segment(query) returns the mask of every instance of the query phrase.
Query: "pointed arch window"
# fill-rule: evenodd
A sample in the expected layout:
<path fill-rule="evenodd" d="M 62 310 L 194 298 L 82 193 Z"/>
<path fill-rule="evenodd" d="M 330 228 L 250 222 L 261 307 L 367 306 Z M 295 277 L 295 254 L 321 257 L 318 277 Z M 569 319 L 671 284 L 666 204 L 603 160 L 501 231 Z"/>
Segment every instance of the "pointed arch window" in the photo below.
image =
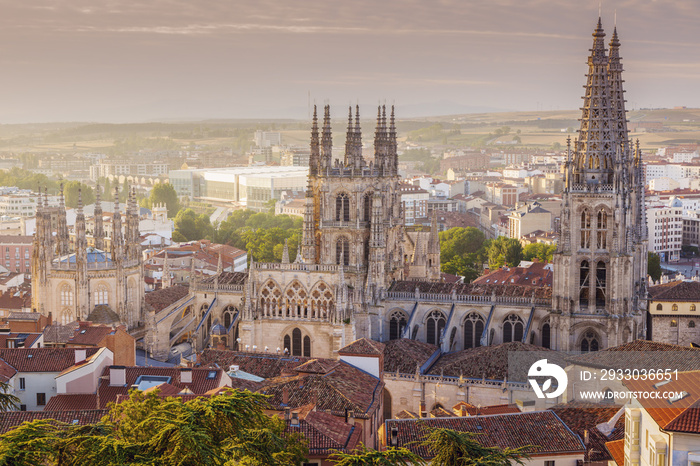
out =
<path fill-rule="evenodd" d="M 480 340 L 484 330 L 484 318 L 474 311 L 467 316 L 464 325 L 464 349 L 475 348 L 481 346 Z"/>
<path fill-rule="evenodd" d="M 407 319 L 405 314 L 401 311 L 397 311 L 392 312 L 390 319 L 389 327 L 390 331 L 389 339 L 392 340 L 400 339 L 403 334 L 405 328 L 407 324 Z"/>
<path fill-rule="evenodd" d="M 446 324 L 446 320 L 443 314 L 437 310 L 433 310 L 430 314 L 427 320 L 427 335 L 426 340 L 428 344 L 438 345 L 440 341 L 440 336 L 441 336 Z"/>
<path fill-rule="evenodd" d="M 340 193 L 336 198 L 336 221 L 350 221 L 350 199 L 346 193 Z"/>
<path fill-rule="evenodd" d="M 607 239 L 608 219 L 608 215 L 604 210 L 600 210 L 597 215 L 597 249 L 607 249 Z"/>
<path fill-rule="evenodd" d="M 292 345 L 291 354 L 295 356 L 302 356 L 302 335 L 300 329 L 296 328 L 292 332 Z"/>
<path fill-rule="evenodd" d="M 514 314 L 511 314 L 504 319 L 503 328 L 503 343 L 522 341 L 524 332 L 524 327 L 522 319 Z"/>
<path fill-rule="evenodd" d="M 543 325 L 542 330 L 542 347 L 551 349 L 551 327 L 549 322 L 547 322 Z"/>
<path fill-rule="evenodd" d="M 304 336 L 303 343 L 303 356 L 306 357 L 310 357 L 311 355 L 311 341 L 309 336 L 307 335 L 308 336 Z"/>
<path fill-rule="evenodd" d="M 74 303 L 74 298 L 73 291 L 69 285 L 65 284 L 61 287 L 60 293 L 61 299 L 61 306 L 72 306 Z"/>
<path fill-rule="evenodd" d="M 367 193 L 364 197 L 363 202 L 363 221 L 366 222 L 370 222 L 371 220 L 372 208 L 372 197 L 371 193 Z"/>
<path fill-rule="evenodd" d="M 657 303 L 656 310 L 658 311 L 662 311 L 663 309 L 663 307 L 661 303 L 659 303 L 658 305 Z"/>
<path fill-rule="evenodd" d="M 101 305 L 108 305 L 109 303 L 108 295 L 108 291 L 106 286 L 100 283 L 94 293 L 94 303 L 96 306 Z"/>
<path fill-rule="evenodd" d="M 582 249 L 586 249 L 590 248 L 591 222 L 590 218 L 590 214 L 587 209 L 584 209 L 581 214 L 580 225 L 580 229 L 581 241 L 580 246 Z"/>
<path fill-rule="evenodd" d="M 602 261 L 598 261 L 596 268 L 596 306 L 600 308 L 605 306 L 606 302 L 606 295 L 607 273 L 607 265 Z"/>
<path fill-rule="evenodd" d="M 599 342 L 599 338 L 596 332 L 591 331 L 587 331 L 584 335 L 582 339 L 580 344 L 580 348 L 581 352 L 591 352 L 598 351 L 600 346 Z"/>
<path fill-rule="evenodd" d="M 348 266 L 350 263 L 349 259 L 350 255 L 350 245 L 348 239 L 344 237 L 342 237 L 337 240 L 336 245 L 336 264 Z"/>
<path fill-rule="evenodd" d="M 581 262 L 580 271 L 580 282 L 579 303 L 581 307 L 587 307 L 589 302 L 590 271 L 589 263 L 585 260 Z"/>

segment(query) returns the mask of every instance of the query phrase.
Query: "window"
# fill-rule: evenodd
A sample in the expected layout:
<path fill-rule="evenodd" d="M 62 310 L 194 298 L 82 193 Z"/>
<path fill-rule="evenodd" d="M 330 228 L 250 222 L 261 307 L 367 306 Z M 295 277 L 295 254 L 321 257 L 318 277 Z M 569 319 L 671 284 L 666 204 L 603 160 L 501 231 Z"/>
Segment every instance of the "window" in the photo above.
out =
<path fill-rule="evenodd" d="M 670 322 L 670 326 L 671 328 L 675 328 L 678 327 L 678 321 L 676 319 L 672 319 Z"/>
<path fill-rule="evenodd" d="M 678 305 L 674 303 L 672 306 L 672 311 L 678 311 Z"/>
<path fill-rule="evenodd" d="M 691 304 L 690 307 L 690 311 L 692 312 L 696 311 L 696 306 L 695 304 Z"/>
<path fill-rule="evenodd" d="M 350 245 L 348 239 L 344 237 L 342 237 L 337 240 L 336 247 L 336 264 L 348 266 L 349 265 L 349 261 Z"/>
<path fill-rule="evenodd" d="M 662 311 L 663 309 L 663 308 L 662 304 L 658 303 L 660 304 L 657 304 L 656 309 L 658 311 Z"/>
<path fill-rule="evenodd" d="M 588 261 L 581 261 L 580 272 L 580 279 L 579 277 L 580 284 L 579 303 L 581 307 L 587 307 L 589 302 L 589 293 L 590 277 L 589 275 L 590 269 Z"/>
<path fill-rule="evenodd" d="M 21 377 L 20 379 L 19 377 L 19 390 L 26 390 L 26 382 L 25 378 Z"/>
<path fill-rule="evenodd" d="M 346 222 L 350 220 L 350 201 L 348 195 L 345 193 L 340 193 L 336 198 L 336 221 L 346 221 Z"/>
<path fill-rule="evenodd" d="M 37 393 L 36 398 L 37 402 L 37 406 L 44 406 L 46 403 L 46 397 L 45 393 Z"/>
<path fill-rule="evenodd" d="M 428 344 L 439 345 L 440 343 L 440 337 L 444 328 L 446 324 L 446 320 L 443 314 L 437 310 L 433 310 L 430 314 L 427 320 L 427 336 L 426 340 Z"/>
<path fill-rule="evenodd" d="M 97 305 L 109 305 L 108 298 L 108 291 L 105 285 L 99 284 L 94 294 L 94 303 L 97 307 Z"/>
<path fill-rule="evenodd" d="M 481 346 L 480 340 L 484 330 L 484 319 L 477 313 L 474 312 L 469 314 L 465 320 L 464 327 L 464 349 L 474 348 Z"/>
<path fill-rule="evenodd" d="M 582 249 L 586 249 L 590 248 L 590 238 L 591 228 L 590 215 L 588 211 L 584 210 L 581 214 L 581 220 L 580 224 L 581 234 L 581 239 L 580 246 Z"/>
<path fill-rule="evenodd" d="M 406 315 L 402 312 L 397 310 L 392 313 L 390 319 L 390 323 L 389 327 L 390 331 L 389 339 L 392 340 L 400 339 L 402 335 L 407 324 L 407 320 Z"/>
<path fill-rule="evenodd" d="M 607 271 L 607 267 L 605 263 L 601 261 L 598 261 L 596 269 L 596 307 L 604 307 L 606 303 L 606 287 Z"/>
<path fill-rule="evenodd" d="M 544 466 L 555 466 L 555 461 L 553 460 L 546 460 L 548 461 L 544 461 Z"/>
<path fill-rule="evenodd" d="M 522 341 L 523 337 L 524 329 L 523 321 L 517 315 L 511 314 L 504 319 L 503 328 L 503 343 Z"/>
<path fill-rule="evenodd" d="M 599 347 L 599 339 L 597 334 L 593 331 L 589 331 L 584 334 L 584 336 L 581 341 L 580 348 L 581 352 L 589 352 L 598 351 Z"/>
<path fill-rule="evenodd" d="M 602 210 L 598 212 L 597 221 L 597 249 L 606 249 L 607 245 L 607 213 Z"/>
<path fill-rule="evenodd" d="M 363 219 L 366 223 L 371 221 L 372 207 L 372 197 L 371 193 L 367 193 L 364 197 L 363 207 L 364 209 L 363 215 Z"/>
<path fill-rule="evenodd" d="M 695 322 L 691 320 L 688 324 L 688 328 L 695 328 Z"/>
<path fill-rule="evenodd" d="M 60 291 L 61 301 L 61 305 L 66 306 L 72 306 L 73 304 L 73 292 L 69 285 L 65 284 L 61 287 Z"/>
<path fill-rule="evenodd" d="M 551 348 L 551 328 L 549 323 L 548 322 L 543 325 L 542 330 L 542 347 L 547 348 Z"/>
<path fill-rule="evenodd" d="M 309 336 L 304 336 L 302 340 L 302 333 L 300 329 L 294 328 L 292 331 L 291 338 L 289 334 L 285 335 L 283 342 L 285 351 L 285 353 L 295 356 L 301 356 L 310 357 L 311 353 L 310 349 L 311 343 Z"/>

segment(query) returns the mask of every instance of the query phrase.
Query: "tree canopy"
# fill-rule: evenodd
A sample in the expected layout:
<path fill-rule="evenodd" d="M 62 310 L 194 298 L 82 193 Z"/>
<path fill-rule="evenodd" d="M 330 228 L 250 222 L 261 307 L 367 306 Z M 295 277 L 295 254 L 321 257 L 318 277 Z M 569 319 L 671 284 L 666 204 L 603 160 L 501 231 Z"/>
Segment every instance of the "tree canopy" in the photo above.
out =
<path fill-rule="evenodd" d="M 647 272 L 654 282 L 658 282 L 660 280 L 662 273 L 661 264 L 659 255 L 648 251 L 648 259 Z"/>
<path fill-rule="evenodd" d="M 213 465 L 288 466 L 297 465 L 308 453 L 305 440 L 298 435 L 284 434 L 284 422 L 278 418 L 265 415 L 267 404 L 265 395 L 245 391 L 229 390 L 224 394 L 208 397 L 201 397 L 185 402 L 175 398 L 162 399 L 155 391 L 147 394 L 133 389 L 128 400 L 112 406 L 108 414 L 99 423 L 82 426 L 65 424 L 54 420 L 39 420 L 24 424 L 0 437 L 0 465 L 28 466 L 38 464 L 75 466 L 88 464 L 98 466 L 133 464 L 148 465 Z"/>
<path fill-rule="evenodd" d="M 168 212 L 168 217 L 171 218 L 176 217 L 181 208 L 177 193 L 172 185 L 168 183 L 157 183 L 150 192 L 150 196 L 144 201 L 144 207 L 151 208 L 156 205 L 163 203 L 166 205 Z"/>
<path fill-rule="evenodd" d="M 78 208 L 78 191 L 80 190 L 81 197 L 83 206 L 93 204 L 95 201 L 95 194 L 93 188 L 77 181 L 69 181 L 64 184 L 64 194 L 66 207 L 74 208 Z"/>
<path fill-rule="evenodd" d="M 211 224 L 209 216 L 205 214 L 201 214 L 197 215 L 194 210 L 188 208 L 178 212 L 174 220 L 176 231 L 180 235 L 178 238 L 184 237 L 187 241 L 200 240 L 213 235 L 214 229 Z"/>
<path fill-rule="evenodd" d="M 525 246 L 522 251 L 523 259 L 529 261 L 536 259 L 542 262 L 551 262 L 553 258 L 553 255 L 556 251 L 556 245 L 547 245 L 543 243 L 532 243 Z"/>
<path fill-rule="evenodd" d="M 477 278 L 481 275 L 483 267 L 482 266 L 486 259 L 486 247 L 488 244 L 483 233 L 476 228 L 472 227 L 463 228 L 456 227 L 440 233 L 441 271 L 447 273 L 462 276 L 469 282 Z"/>
<path fill-rule="evenodd" d="M 505 265 L 513 267 L 517 266 L 523 258 L 523 249 L 521 244 L 517 239 L 500 236 L 491 242 L 488 248 L 488 256 L 489 266 L 492 271 Z"/>

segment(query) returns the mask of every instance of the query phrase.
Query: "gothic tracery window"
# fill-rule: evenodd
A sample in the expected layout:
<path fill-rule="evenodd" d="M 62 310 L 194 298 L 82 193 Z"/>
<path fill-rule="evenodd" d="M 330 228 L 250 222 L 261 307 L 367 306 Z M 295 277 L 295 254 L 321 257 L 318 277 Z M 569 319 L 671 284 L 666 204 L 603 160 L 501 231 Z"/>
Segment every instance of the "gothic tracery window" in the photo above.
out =
<path fill-rule="evenodd" d="M 350 220 L 350 199 L 346 193 L 340 193 L 336 198 L 336 221 L 346 221 L 346 222 Z"/>
<path fill-rule="evenodd" d="M 339 237 L 336 243 L 336 264 L 348 266 L 350 263 L 350 245 L 348 239 L 345 237 Z"/>
<path fill-rule="evenodd" d="M 581 214 L 580 230 L 581 238 L 580 248 L 585 249 L 590 248 L 590 240 L 591 228 L 590 213 L 584 209 Z"/>
<path fill-rule="evenodd" d="M 426 328 L 427 332 L 426 340 L 428 344 L 438 345 L 440 342 L 440 338 L 446 324 L 446 319 L 442 312 L 438 310 L 433 310 L 428 316 Z"/>
<path fill-rule="evenodd" d="M 515 342 L 522 341 L 524 332 L 524 326 L 523 322 L 521 318 L 514 314 L 510 314 L 504 319 L 503 326 L 503 343 L 511 342 Z"/>
<path fill-rule="evenodd" d="M 390 332 L 389 339 L 391 340 L 400 339 L 402 335 L 407 324 L 406 314 L 399 310 L 397 310 L 391 313 L 389 325 Z"/>
<path fill-rule="evenodd" d="M 484 318 L 474 311 L 466 317 L 464 324 L 464 349 L 474 348 L 482 345 L 480 341 L 484 330 Z"/>
<path fill-rule="evenodd" d="M 94 303 L 96 306 L 101 305 L 109 305 L 108 292 L 107 287 L 103 284 L 99 284 L 96 289 L 94 293 Z"/>
<path fill-rule="evenodd" d="M 371 222 L 372 206 L 372 193 L 368 193 L 364 196 L 363 201 L 363 221 L 367 222 Z"/>
<path fill-rule="evenodd" d="M 596 306 L 600 308 L 605 306 L 606 302 L 606 295 L 607 273 L 607 265 L 602 261 L 598 261 L 596 268 Z"/>
<path fill-rule="evenodd" d="M 603 210 L 598 212 L 597 219 L 597 249 L 607 249 L 607 241 L 608 217 L 607 213 Z"/>
<path fill-rule="evenodd" d="M 311 341 L 308 335 L 302 337 L 302 331 L 298 328 L 294 328 L 290 334 L 286 334 L 283 339 L 284 352 L 293 356 L 298 356 L 311 357 Z"/>
<path fill-rule="evenodd" d="M 582 307 L 587 307 L 589 302 L 590 271 L 589 263 L 585 260 L 581 262 L 580 270 L 579 289 L 579 305 Z"/>
<path fill-rule="evenodd" d="M 65 284 L 60 288 L 61 306 L 71 306 L 74 304 L 73 291 L 69 285 Z"/>
<path fill-rule="evenodd" d="M 597 334 L 593 331 L 588 330 L 584 335 L 582 339 L 580 344 L 580 348 L 581 352 L 591 352 L 598 351 L 600 346 L 599 342 L 599 338 Z"/>
<path fill-rule="evenodd" d="M 550 348 L 551 350 L 551 326 L 548 320 L 542 327 L 542 329 L 541 346 L 545 348 Z"/>

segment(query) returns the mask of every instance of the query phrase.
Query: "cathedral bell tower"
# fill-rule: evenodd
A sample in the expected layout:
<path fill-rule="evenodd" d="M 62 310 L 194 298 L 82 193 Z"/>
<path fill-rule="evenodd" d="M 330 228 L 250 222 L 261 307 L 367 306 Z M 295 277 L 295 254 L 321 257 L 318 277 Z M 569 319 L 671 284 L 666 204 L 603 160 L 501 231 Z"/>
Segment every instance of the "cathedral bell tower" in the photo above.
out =
<path fill-rule="evenodd" d="M 561 233 L 557 252 L 554 257 L 554 272 L 552 312 L 553 348 L 561 350 L 593 351 L 628 342 L 642 336 L 643 312 L 646 308 L 645 289 L 647 243 L 644 219 L 644 198 L 641 156 L 638 145 L 633 151 L 628 136 L 618 34 L 615 29 L 607 52 L 604 41 L 605 36 L 600 18 L 593 33 L 593 43 L 588 60 L 588 71 L 578 137 L 567 141 L 567 156 L 562 206 Z"/>

